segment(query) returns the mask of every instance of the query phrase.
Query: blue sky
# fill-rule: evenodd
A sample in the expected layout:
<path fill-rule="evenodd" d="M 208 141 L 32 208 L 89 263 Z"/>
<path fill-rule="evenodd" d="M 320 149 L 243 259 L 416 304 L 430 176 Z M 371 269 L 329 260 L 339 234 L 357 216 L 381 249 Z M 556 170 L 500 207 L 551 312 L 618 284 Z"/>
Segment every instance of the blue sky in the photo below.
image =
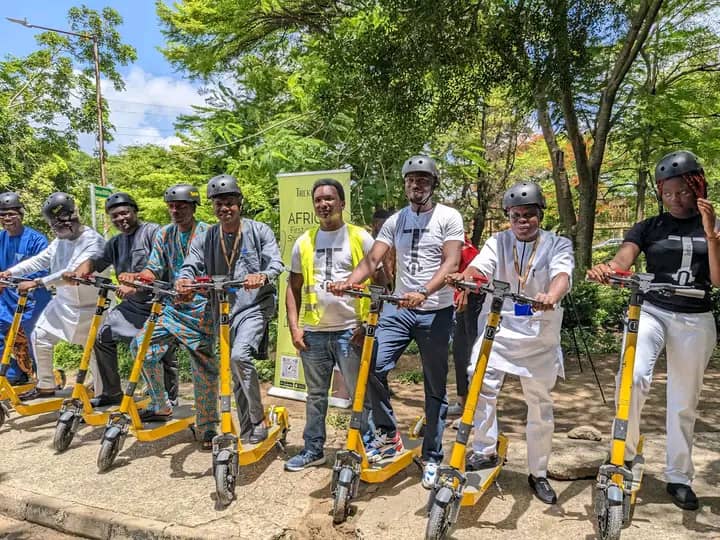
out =
<path fill-rule="evenodd" d="M 191 83 L 181 73 L 177 73 L 157 49 L 164 43 L 153 0 L 80 0 L 76 2 L 63 0 L 11 0 L 0 3 L 0 55 L 24 56 L 36 48 L 35 36 L 39 31 L 8 22 L 4 17 L 27 18 L 29 23 L 62 29 L 67 28 L 66 15 L 69 8 L 83 3 L 89 7 L 99 11 L 108 6 L 118 11 L 125 21 L 119 29 L 123 41 L 136 48 L 138 59 L 133 65 L 121 67 L 120 71 L 126 81 L 126 91 L 119 93 L 106 84 L 102 84 L 103 94 L 107 99 L 111 112 L 111 121 L 116 126 L 115 141 L 108 146 L 109 152 L 115 152 L 123 145 L 147 143 L 167 145 L 177 142 L 172 123 L 179 114 L 191 112 L 191 105 L 204 102 L 197 92 L 198 85 Z M 88 152 L 94 149 L 94 135 L 81 135 L 80 140 L 82 148 Z"/>

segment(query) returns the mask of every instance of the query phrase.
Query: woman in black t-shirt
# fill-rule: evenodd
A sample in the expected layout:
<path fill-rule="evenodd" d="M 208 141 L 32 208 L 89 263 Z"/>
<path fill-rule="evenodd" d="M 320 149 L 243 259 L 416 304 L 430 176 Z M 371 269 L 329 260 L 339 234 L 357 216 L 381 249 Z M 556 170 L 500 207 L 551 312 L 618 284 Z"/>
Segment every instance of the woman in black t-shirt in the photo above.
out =
<path fill-rule="evenodd" d="M 668 492 L 676 505 L 686 510 L 697 510 L 699 502 L 690 485 L 693 479 L 692 448 L 696 411 L 703 382 L 703 376 L 716 342 L 716 331 L 709 294 L 711 286 L 720 286 L 720 237 L 717 231 L 714 207 L 707 199 L 707 186 L 703 169 L 692 152 L 680 151 L 666 155 L 657 165 L 655 175 L 658 191 L 667 212 L 636 224 L 627 234 L 615 257 L 607 263 L 598 264 L 588 271 L 588 279 L 607 283 L 607 276 L 617 270 L 628 270 L 641 252 L 646 255 L 647 271 L 655 275 L 655 281 L 690 286 L 708 291 L 703 299 L 678 296 L 664 297 L 656 293 L 647 293 L 640 319 L 625 455 L 625 461 L 634 459 L 639 438 L 639 425 L 642 408 L 649 393 L 655 362 L 664 347 L 667 360 L 667 460 L 665 474 Z"/>

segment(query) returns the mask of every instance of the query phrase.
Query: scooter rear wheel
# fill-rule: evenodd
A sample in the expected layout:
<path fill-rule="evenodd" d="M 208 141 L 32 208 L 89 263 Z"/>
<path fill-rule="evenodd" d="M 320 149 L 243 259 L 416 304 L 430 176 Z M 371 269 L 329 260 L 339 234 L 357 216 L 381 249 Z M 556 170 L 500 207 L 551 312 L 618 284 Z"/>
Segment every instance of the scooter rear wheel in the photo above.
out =
<path fill-rule="evenodd" d="M 229 505 L 235 497 L 235 479 L 230 475 L 228 463 L 221 463 L 216 465 L 214 473 L 216 486 L 216 493 L 220 503 L 225 506 Z"/>
<path fill-rule="evenodd" d="M 600 538 L 603 540 L 619 540 L 620 538 L 623 521 L 623 509 L 622 505 L 616 505 L 607 507 L 604 515 L 598 515 L 598 527 L 600 534 Z"/>
<path fill-rule="evenodd" d="M 6 418 L 6 414 L 4 406 L 0 403 L 0 428 L 4 423 Z"/>
<path fill-rule="evenodd" d="M 451 510 L 451 504 L 447 504 L 442 506 L 436 502 L 434 502 L 430 510 L 425 535 L 426 540 L 441 540 L 447 537 L 450 531 L 449 514 Z"/>
<path fill-rule="evenodd" d="M 336 488 L 333 506 L 333 524 L 337 525 L 343 523 L 347 518 L 349 507 L 349 500 L 350 498 L 348 486 L 337 485 Z"/>
<path fill-rule="evenodd" d="M 120 448 L 120 443 L 119 439 L 104 439 L 101 444 L 101 447 L 98 455 L 97 464 L 99 471 L 102 472 L 106 471 L 111 468 L 118 453 Z"/>
<path fill-rule="evenodd" d="M 53 440 L 53 446 L 57 452 L 63 452 L 68 448 L 74 438 L 74 434 L 71 428 L 71 423 L 57 421 L 56 428 Z"/>

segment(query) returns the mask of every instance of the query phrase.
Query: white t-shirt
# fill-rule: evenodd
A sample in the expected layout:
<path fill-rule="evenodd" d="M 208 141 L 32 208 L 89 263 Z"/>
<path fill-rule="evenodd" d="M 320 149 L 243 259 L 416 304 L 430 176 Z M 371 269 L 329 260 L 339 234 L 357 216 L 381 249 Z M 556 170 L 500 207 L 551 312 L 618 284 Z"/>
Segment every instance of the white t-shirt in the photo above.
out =
<path fill-rule="evenodd" d="M 314 272 L 314 277 L 320 315 L 319 325 L 305 326 L 305 330 L 314 331 L 337 331 L 351 329 L 357 327 L 360 322 L 355 309 L 355 299 L 347 296 L 339 297 L 327 292 L 320 286 L 326 282 L 343 281 L 347 279 L 354 268 L 353 264 L 347 225 L 343 225 L 340 229 L 333 231 L 318 230 L 315 243 Z M 291 273 L 303 274 L 300 252 L 300 244 L 309 233 L 305 232 L 295 243 L 292 250 L 291 263 Z M 368 232 L 362 231 L 363 254 L 367 255 L 373 244 L 373 238 Z M 302 321 L 304 310 L 300 307 L 300 321 Z"/>
<path fill-rule="evenodd" d="M 386 220 L 376 240 L 396 248 L 396 275 L 395 294 L 402 296 L 406 293 L 415 291 L 428 283 L 441 266 L 444 243 L 450 241 L 464 242 L 464 229 L 461 215 L 456 209 L 437 203 L 431 210 L 417 214 L 409 205 Z M 429 296 L 419 309 L 429 311 L 445 308 L 453 304 L 453 290 L 445 287 Z"/>

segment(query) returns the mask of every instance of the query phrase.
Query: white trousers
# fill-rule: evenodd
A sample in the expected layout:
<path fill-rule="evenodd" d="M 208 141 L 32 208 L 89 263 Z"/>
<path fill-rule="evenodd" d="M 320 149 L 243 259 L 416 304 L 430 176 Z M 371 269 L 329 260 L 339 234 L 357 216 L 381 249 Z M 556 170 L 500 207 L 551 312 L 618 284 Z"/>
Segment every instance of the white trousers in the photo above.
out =
<path fill-rule="evenodd" d="M 54 347 L 59 341 L 63 341 L 62 337 L 39 326 L 36 326 L 31 335 L 30 341 L 33 349 L 37 366 L 37 374 L 38 380 L 37 387 L 40 389 L 53 389 L 56 385 L 53 370 L 53 353 Z M 94 351 L 91 355 L 91 365 L 95 365 Z M 80 343 L 75 342 L 75 344 L 84 345 L 84 341 Z"/>
<path fill-rule="evenodd" d="M 642 308 L 639 326 L 626 444 L 625 460 L 634 459 L 640 434 L 640 422 L 642 409 L 649 394 L 656 360 L 664 347 L 666 351 L 667 365 L 667 392 L 666 423 L 667 439 L 665 480 L 670 483 L 690 484 L 694 476 L 692 457 L 693 436 L 697 407 L 703 382 L 703 376 L 716 343 L 716 328 L 712 313 L 677 313 L 662 309 L 647 302 Z M 619 372 L 616 381 L 616 396 L 620 378 Z"/>
<path fill-rule="evenodd" d="M 524 398 L 527 405 L 526 436 L 529 473 L 536 477 L 546 477 L 549 458 L 552 448 L 552 438 L 554 430 L 553 402 L 551 392 L 556 380 L 554 371 L 551 377 L 520 377 Z M 497 398 L 503 383 L 506 373 L 488 365 L 474 416 L 474 436 L 472 444 L 473 451 L 488 457 L 495 454 L 499 430 L 497 418 Z"/>

